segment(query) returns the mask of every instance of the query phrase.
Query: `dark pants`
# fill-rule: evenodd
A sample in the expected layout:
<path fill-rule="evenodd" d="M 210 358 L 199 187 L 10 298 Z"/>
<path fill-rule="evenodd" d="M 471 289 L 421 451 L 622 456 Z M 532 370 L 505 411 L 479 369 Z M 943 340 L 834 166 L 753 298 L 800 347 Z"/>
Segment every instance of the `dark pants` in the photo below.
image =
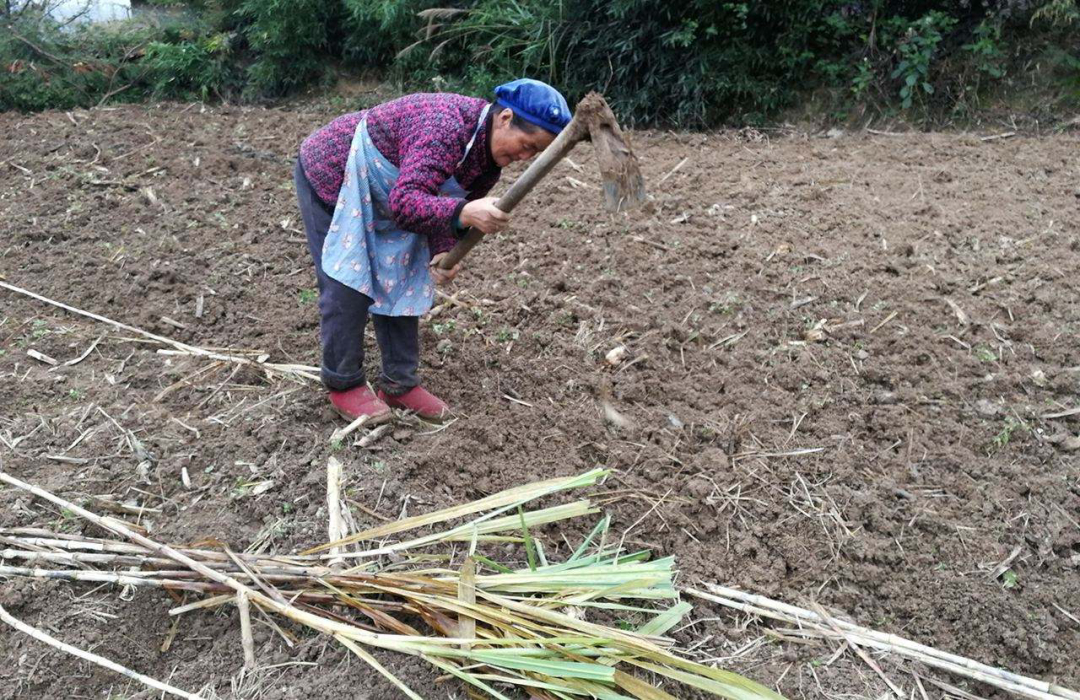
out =
<path fill-rule="evenodd" d="M 333 390 L 342 391 L 364 384 L 364 333 L 372 299 L 326 275 L 322 268 L 322 247 L 333 217 L 333 210 L 320 199 L 308 181 L 301 165 L 297 161 L 294 177 L 301 214 L 318 281 L 322 361 L 321 374 L 324 385 Z M 389 394 L 401 394 L 418 384 L 419 342 L 418 317 L 371 314 L 382 358 L 382 373 L 378 383 Z"/>

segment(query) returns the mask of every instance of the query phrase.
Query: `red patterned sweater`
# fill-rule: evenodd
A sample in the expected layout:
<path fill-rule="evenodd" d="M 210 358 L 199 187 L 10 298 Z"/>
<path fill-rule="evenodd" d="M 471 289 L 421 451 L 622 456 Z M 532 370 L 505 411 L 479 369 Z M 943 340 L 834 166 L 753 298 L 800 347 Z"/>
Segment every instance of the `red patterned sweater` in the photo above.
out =
<path fill-rule="evenodd" d="M 336 205 L 354 133 L 364 116 L 375 147 L 401 171 L 389 199 L 391 212 L 397 224 L 404 230 L 428 236 L 431 255 L 447 251 L 454 246 L 453 223 L 466 201 L 439 195 L 439 187 L 453 175 L 467 192 L 470 200 L 486 196 L 499 178 L 501 170 L 493 160 L 490 149 L 491 113 L 485 120 L 467 157 L 460 167 L 456 167 L 475 129 L 487 100 L 446 93 L 409 95 L 362 111 L 341 116 L 310 135 L 300 147 L 300 163 L 315 192 L 330 208 Z"/>

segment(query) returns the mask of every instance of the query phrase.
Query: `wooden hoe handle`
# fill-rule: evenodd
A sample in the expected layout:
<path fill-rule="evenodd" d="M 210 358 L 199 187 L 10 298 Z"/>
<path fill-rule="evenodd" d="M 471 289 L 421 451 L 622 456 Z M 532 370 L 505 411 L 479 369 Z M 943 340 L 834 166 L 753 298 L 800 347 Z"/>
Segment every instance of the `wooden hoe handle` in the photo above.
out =
<path fill-rule="evenodd" d="M 582 129 L 576 117 L 537 158 L 496 203 L 496 207 L 508 214 L 535 186 L 583 137 L 588 132 Z M 446 270 L 451 269 L 463 259 L 483 238 L 485 234 L 475 228 L 469 228 L 465 234 L 448 254 L 439 261 L 439 268 Z"/>

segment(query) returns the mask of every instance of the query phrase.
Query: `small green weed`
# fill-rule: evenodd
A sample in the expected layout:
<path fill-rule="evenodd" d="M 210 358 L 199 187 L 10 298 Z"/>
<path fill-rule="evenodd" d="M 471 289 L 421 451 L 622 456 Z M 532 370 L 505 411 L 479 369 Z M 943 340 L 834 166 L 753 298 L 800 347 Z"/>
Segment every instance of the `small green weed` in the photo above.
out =
<path fill-rule="evenodd" d="M 709 313 L 721 315 L 726 315 L 734 313 L 742 302 L 737 294 L 729 292 L 725 294 L 719 299 L 711 302 L 708 308 Z"/>
<path fill-rule="evenodd" d="M 251 494 L 255 486 L 260 483 L 256 481 L 248 481 L 242 478 L 238 478 L 234 486 L 230 492 L 230 498 L 235 499 L 243 498 Z"/>
<path fill-rule="evenodd" d="M 507 327 L 503 327 L 497 334 L 496 338 L 498 342 L 503 343 L 519 339 L 520 333 L 517 329 L 511 329 Z"/>
<path fill-rule="evenodd" d="M 531 283 L 529 276 L 522 274 L 510 274 L 507 279 L 520 288 L 525 289 L 529 287 Z"/>
<path fill-rule="evenodd" d="M 994 452 L 1003 449 L 1011 442 L 1014 433 L 1019 430 L 1024 431 L 1028 430 L 1028 426 L 1022 422 L 1010 417 L 1005 420 L 1003 428 L 993 439 Z"/>

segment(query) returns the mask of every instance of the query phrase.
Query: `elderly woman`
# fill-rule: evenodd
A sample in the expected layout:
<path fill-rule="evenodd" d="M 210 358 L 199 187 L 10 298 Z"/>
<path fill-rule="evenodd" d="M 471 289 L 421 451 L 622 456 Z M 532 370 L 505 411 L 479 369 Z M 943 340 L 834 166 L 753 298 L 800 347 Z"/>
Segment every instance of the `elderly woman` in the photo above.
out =
<path fill-rule="evenodd" d="M 509 163 L 528 160 L 547 147 L 572 118 L 566 101 L 557 90 L 539 81 L 520 79 L 497 87 L 494 102 L 455 94 L 413 94 L 336 119 L 304 140 L 294 174 L 299 204 L 318 281 L 322 356 L 321 375 L 334 410 L 350 421 L 366 414 L 372 423 L 389 419 L 391 406 L 409 410 L 428 420 L 442 420 L 449 412 L 446 404 L 419 385 L 419 316 L 431 308 L 435 285 L 451 281 L 459 269 L 440 270 L 438 263 L 470 226 L 488 234 L 505 229 L 510 217 L 495 206 L 495 198 L 486 196 Z M 370 313 L 383 360 L 377 395 L 365 381 L 363 336 Z"/>

